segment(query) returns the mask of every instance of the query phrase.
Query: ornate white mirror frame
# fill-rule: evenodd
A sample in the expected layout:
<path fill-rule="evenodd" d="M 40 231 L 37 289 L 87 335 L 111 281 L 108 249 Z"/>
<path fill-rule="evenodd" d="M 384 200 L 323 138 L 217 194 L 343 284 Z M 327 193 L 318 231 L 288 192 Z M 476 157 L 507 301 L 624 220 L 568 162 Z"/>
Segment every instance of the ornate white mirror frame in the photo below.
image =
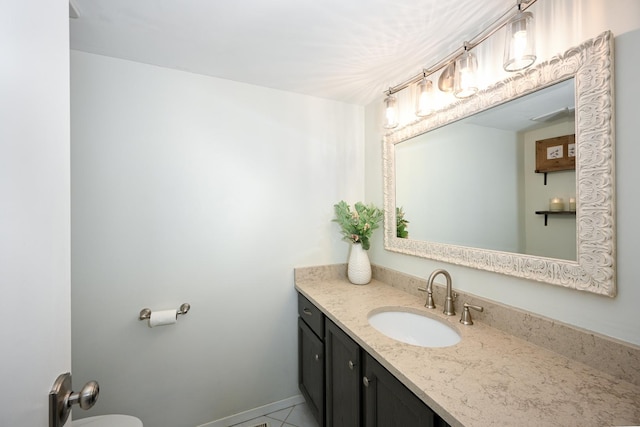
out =
<path fill-rule="evenodd" d="M 414 122 L 385 135 L 383 158 L 384 180 L 384 246 L 387 250 L 542 282 L 613 297 L 616 293 L 615 271 L 615 187 L 613 73 L 613 35 L 608 31 L 547 61 L 502 81 L 482 91 L 475 96 L 443 108 L 433 115 Z M 577 261 L 572 261 L 401 238 L 396 237 L 395 152 L 396 144 L 460 119 L 571 78 L 575 78 L 576 104 L 576 193 Z"/>

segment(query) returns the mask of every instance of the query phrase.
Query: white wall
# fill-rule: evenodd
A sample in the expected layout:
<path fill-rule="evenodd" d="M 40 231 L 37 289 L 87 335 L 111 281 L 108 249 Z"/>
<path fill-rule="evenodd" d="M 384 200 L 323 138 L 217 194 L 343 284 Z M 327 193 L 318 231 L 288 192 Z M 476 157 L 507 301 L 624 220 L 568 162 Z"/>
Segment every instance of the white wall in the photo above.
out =
<path fill-rule="evenodd" d="M 48 418 L 48 394 L 57 376 L 70 370 L 71 351 L 70 334 L 70 294 L 69 99 L 68 1 L 35 0 L 27 2 L 3 2 L 0 17 L 0 197 L 0 300 L 2 307 L 0 385 L 0 426 L 46 426 Z"/>
<path fill-rule="evenodd" d="M 537 23 L 537 45 L 541 59 L 547 58 L 606 30 L 611 30 L 615 36 L 616 122 L 617 255 L 617 273 L 618 297 L 610 298 L 549 285 L 388 252 L 382 249 L 382 233 L 375 234 L 370 255 L 372 262 L 424 278 L 435 268 L 447 268 L 452 275 L 454 287 L 478 295 L 632 343 L 640 344 L 640 334 L 638 330 L 637 303 L 640 299 L 640 287 L 637 282 L 637 242 L 640 237 L 640 223 L 636 220 L 640 202 L 636 183 L 640 181 L 640 169 L 636 166 L 640 155 L 640 146 L 637 142 L 637 101 L 640 97 L 640 84 L 637 79 L 640 62 L 636 50 L 640 43 L 640 2 L 632 0 L 556 0 L 538 2 L 534 5 Z M 367 106 L 365 113 L 366 163 L 366 199 L 382 206 L 381 140 L 382 136 L 382 93 L 380 99 Z M 499 57 L 493 59 L 496 67 L 501 63 Z M 418 70 L 407 70 L 407 75 L 413 75 Z"/>
<path fill-rule="evenodd" d="M 345 262 L 348 250 L 333 222 L 333 204 L 343 198 L 352 202 L 364 198 L 364 111 L 361 107 L 80 52 L 71 51 L 72 148 L 72 363 L 76 381 L 99 380 L 102 395 L 91 415 L 114 412 L 136 415 L 149 427 L 191 427 L 300 394 L 297 385 L 296 297 L 293 285 L 293 267 Z M 191 303 L 191 311 L 175 325 L 150 329 L 136 318 L 143 306 L 156 310 L 178 307 L 183 302 Z"/>

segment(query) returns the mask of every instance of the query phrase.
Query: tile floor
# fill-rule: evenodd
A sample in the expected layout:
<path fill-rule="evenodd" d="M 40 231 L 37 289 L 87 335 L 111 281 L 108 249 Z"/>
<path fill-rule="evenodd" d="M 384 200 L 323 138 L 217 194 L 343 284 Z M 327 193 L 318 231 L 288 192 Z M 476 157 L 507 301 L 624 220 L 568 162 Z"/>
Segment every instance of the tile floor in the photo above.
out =
<path fill-rule="evenodd" d="M 264 427 L 318 427 L 318 424 L 309 410 L 306 403 L 302 403 L 297 405 L 268 414 L 245 422 L 240 424 L 233 425 L 233 427 L 250 427 L 267 425 Z"/>

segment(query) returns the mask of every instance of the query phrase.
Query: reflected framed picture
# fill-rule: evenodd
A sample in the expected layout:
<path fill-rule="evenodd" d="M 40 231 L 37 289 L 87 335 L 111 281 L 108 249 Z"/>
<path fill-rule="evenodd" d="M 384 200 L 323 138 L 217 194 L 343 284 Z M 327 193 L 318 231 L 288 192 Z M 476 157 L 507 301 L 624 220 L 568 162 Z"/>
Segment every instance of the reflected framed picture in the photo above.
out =
<path fill-rule="evenodd" d="M 576 150 L 575 139 L 575 134 L 572 134 L 536 141 L 536 173 L 540 173 L 565 170 L 570 170 L 575 169 Z"/>

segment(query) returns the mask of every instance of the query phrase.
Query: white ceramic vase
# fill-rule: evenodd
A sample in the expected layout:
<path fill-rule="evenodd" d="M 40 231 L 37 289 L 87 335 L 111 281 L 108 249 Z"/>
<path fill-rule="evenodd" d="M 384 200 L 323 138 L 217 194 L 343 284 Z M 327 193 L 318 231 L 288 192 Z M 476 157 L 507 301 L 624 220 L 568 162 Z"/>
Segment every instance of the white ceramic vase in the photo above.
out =
<path fill-rule="evenodd" d="M 351 283 L 358 285 L 368 284 L 371 280 L 372 274 L 370 261 L 366 250 L 363 249 L 361 244 L 357 243 L 351 244 L 351 250 L 348 263 L 348 278 Z"/>

